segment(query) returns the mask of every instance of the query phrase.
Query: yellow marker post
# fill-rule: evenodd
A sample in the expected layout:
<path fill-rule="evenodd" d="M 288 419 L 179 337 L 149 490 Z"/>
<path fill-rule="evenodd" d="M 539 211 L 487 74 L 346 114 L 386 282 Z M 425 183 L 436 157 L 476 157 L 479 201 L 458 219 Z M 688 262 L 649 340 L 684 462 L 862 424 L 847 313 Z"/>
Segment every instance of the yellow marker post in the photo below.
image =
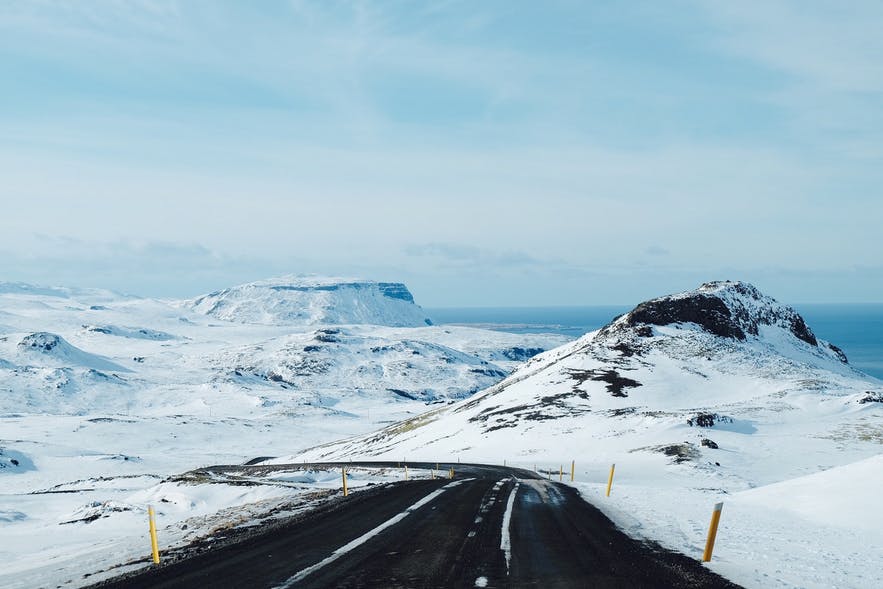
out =
<path fill-rule="evenodd" d="M 452 479 L 454 478 L 454 471 L 453 467 L 451 467 L 449 473 L 449 478 Z"/>
<path fill-rule="evenodd" d="M 342 469 L 342 479 L 343 493 L 344 497 L 348 496 L 348 491 L 347 478 L 346 469 L 344 466 Z"/>
<path fill-rule="evenodd" d="M 721 502 L 715 505 L 714 508 L 708 533 L 707 540 L 702 560 L 704 562 L 710 562 L 714 546 L 719 523 L 720 521 L 723 503 Z"/>
<path fill-rule="evenodd" d="M 571 482 L 574 482 L 575 478 L 575 460 L 572 460 L 570 478 Z"/>
<path fill-rule="evenodd" d="M 159 555 L 157 538 L 155 520 L 155 513 L 153 507 L 149 505 L 148 509 L 149 521 L 149 527 L 152 551 L 152 559 L 155 564 L 159 564 L 160 560 Z"/>
<path fill-rule="evenodd" d="M 563 482 L 563 465 L 560 465 L 559 468 L 559 482 Z"/>
<path fill-rule="evenodd" d="M 611 465 L 611 466 L 606 492 L 606 496 L 609 497 L 610 495 L 615 469 L 615 463 Z"/>

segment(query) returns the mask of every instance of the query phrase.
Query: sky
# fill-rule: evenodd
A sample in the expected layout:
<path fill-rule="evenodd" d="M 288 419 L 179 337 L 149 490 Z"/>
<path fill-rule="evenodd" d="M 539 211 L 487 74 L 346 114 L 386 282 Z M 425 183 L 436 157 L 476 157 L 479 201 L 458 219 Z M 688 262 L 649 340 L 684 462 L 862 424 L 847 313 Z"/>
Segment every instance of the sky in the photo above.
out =
<path fill-rule="evenodd" d="M 428 307 L 628 304 L 718 279 L 745 279 L 783 302 L 883 302 L 883 34 L 883 4 L 875 1 L 676 1 L 417 2 L 92 0 L 0 2 L 0 281 L 105 288 L 156 297 L 188 297 L 235 284 L 286 274 L 321 274 L 403 282 Z"/>

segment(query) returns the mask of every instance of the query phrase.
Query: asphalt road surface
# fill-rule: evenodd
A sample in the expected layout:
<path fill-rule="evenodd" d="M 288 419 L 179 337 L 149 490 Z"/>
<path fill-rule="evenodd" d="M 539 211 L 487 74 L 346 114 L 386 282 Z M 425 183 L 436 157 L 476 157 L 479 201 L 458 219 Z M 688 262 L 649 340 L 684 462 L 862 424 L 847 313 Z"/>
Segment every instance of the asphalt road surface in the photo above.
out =
<path fill-rule="evenodd" d="M 697 560 L 628 538 L 594 507 L 583 501 L 573 489 L 524 470 L 494 466 L 443 463 L 442 468 L 455 467 L 455 479 L 417 480 L 371 491 L 362 491 L 297 521 L 233 544 L 132 576 L 112 580 L 94 587 L 127 589 L 196 588 L 410 588 L 423 587 L 456 588 L 474 587 L 599 588 L 733 588 L 738 587 L 705 569 Z M 434 468 L 435 464 L 408 463 L 415 468 Z"/>

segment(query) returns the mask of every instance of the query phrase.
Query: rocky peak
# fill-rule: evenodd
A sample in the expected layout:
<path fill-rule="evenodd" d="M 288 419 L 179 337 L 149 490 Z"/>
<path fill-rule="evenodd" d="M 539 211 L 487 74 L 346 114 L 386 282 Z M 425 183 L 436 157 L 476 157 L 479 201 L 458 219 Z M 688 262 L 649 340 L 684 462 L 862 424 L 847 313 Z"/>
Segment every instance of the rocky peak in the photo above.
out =
<path fill-rule="evenodd" d="M 673 324 L 692 323 L 709 333 L 720 337 L 743 341 L 749 336 L 760 336 L 760 327 L 769 326 L 781 328 L 808 345 L 819 347 L 820 343 L 804 320 L 793 308 L 780 304 L 774 299 L 763 294 L 751 284 L 737 281 L 716 281 L 703 284 L 694 290 L 657 298 L 641 303 L 630 312 L 618 318 L 601 331 L 602 337 L 627 331 L 636 336 L 645 337 L 652 335 L 651 326 L 664 326 Z M 845 356 L 837 347 L 825 344 L 826 348 L 835 354 L 841 361 L 846 362 Z"/>

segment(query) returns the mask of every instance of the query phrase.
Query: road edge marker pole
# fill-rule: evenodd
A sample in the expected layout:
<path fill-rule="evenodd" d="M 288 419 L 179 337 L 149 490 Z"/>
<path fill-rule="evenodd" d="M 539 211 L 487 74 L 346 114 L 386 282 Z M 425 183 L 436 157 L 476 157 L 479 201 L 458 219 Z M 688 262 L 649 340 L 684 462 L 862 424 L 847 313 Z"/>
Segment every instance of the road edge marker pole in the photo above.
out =
<path fill-rule="evenodd" d="M 155 521 L 155 513 L 152 506 L 148 506 L 149 525 L 149 529 L 151 541 L 152 555 L 153 564 L 159 564 L 160 560 L 159 554 Z"/>
<path fill-rule="evenodd" d="M 570 477 L 570 481 L 574 483 L 575 477 L 575 460 L 572 460 Z"/>
<path fill-rule="evenodd" d="M 407 465 L 405 465 L 404 468 L 404 476 L 406 481 L 409 480 L 408 469 Z"/>
<path fill-rule="evenodd" d="M 563 482 L 563 465 L 559 465 L 559 482 Z"/>
<path fill-rule="evenodd" d="M 723 506 L 723 502 L 715 504 L 708 533 L 705 549 L 702 558 L 703 562 L 710 562 L 711 560 L 717 532 Z"/>
<path fill-rule="evenodd" d="M 615 463 L 611 465 L 608 482 L 606 490 L 606 496 L 609 497 L 610 495 L 611 490 L 614 476 L 615 468 Z"/>
<path fill-rule="evenodd" d="M 348 496 L 348 489 L 347 478 L 346 467 L 342 467 L 342 478 L 343 492 L 343 496 L 346 497 Z"/>

